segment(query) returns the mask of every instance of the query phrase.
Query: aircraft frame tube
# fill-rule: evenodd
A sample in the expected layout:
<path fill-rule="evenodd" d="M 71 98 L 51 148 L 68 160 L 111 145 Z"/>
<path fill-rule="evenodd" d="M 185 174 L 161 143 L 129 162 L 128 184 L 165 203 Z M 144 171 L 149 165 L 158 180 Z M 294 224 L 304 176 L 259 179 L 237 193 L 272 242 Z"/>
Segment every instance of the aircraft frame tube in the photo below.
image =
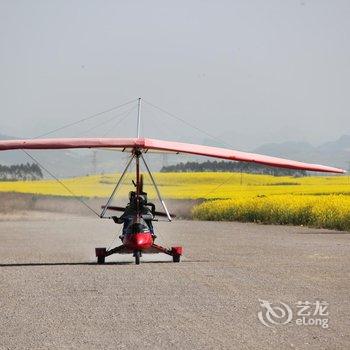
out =
<path fill-rule="evenodd" d="M 100 216 L 100 218 L 103 218 L 105 214 L 108 209 L 109 205 L 113 198 L 116 192 L 120 185 L 120 184 L 124 177 L 132 162 L 135 157 L 135 155 L 133 154 L 126 166 L 114 189 L 105 206 Z"/>
<path fill-rule="evenodd" d="M 165 203 L 162 198 L 160 192 L 152 174 L 141 152 L 141 157 L 149 175 L 153 184 L 155 188 L 159 199 L 162 205 L 164 210 L 165 210 L 167 217 L 169 221 L 172 221 L 172 219 L 166 206 Z"/>

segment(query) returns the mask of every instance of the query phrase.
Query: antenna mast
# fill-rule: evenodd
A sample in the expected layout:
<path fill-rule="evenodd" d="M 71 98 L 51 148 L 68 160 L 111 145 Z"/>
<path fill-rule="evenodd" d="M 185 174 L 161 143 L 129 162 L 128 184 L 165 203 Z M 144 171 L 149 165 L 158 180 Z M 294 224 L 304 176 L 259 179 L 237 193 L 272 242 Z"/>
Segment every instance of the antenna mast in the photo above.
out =
<path fill-rule="evenodd" d="M 140 131 L 141 115 L 141 98 L 138 98 L 138 109 L 137 126 L 137 138 L 141 137 L 140 136 Z"/>

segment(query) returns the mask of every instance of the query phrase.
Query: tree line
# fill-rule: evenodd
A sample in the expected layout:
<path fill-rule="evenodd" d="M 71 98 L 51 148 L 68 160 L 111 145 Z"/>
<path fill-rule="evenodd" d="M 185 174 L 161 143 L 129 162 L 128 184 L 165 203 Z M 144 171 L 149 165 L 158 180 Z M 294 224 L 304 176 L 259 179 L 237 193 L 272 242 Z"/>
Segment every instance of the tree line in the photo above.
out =
<path fill-rule="evenodd" d="M 182 162 L 175 165 L 163 166 L 160 171 L 163 172 L 239 172 L 257 174 L 264 174 L 278 176 L 291 176 L 298 177 L 307 175 L 306 171 L 273 167 L 254 163 L 225 161 L 206 161 L 201 163 L 197 162 L 188 162 L 184 163 Z"/>
<path fill-rule="evenodd" d="M 25 163 L 27 164 L 9 165 L 11 166 L 1 165 L 0 163 L 0 181 L 28 181 L 39 180 L 43 178 L 43 174 L 39 166 L 36 164 Z"/>

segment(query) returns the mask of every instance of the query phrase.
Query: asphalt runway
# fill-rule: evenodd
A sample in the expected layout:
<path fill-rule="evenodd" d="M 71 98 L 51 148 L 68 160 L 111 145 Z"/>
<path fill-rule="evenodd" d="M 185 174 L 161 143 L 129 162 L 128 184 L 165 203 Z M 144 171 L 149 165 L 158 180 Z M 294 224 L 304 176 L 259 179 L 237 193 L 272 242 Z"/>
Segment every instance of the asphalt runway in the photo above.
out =
<path fill-rule="evenodd" d="M 181 221 L 157 224 L 158 244 L 185 246 L 185 256 L 181 263 L 172 263 L 170 257 L 160 255 L 144 256 L 140 266 L 134 265 L 132 257 L 112 256 L 105 265 L 95 265 L 94 248 L 108 246 L 119 231 L 119 226 L 109 221 L 61 214 L 29 213 L 24 215 L 0 217 L 0 349 L 236 349 L 350 349 L 350 277 L 350 233 L 292 227 L 268 226 L 249 224 Z M 300 310 L 298 301 L 310 303 L 302 324 L 297 324 Z M 260 306 L 260 299 L 272 303 L 270 309 Z M 317 319 L 329 325 L 323 328 Z"/>

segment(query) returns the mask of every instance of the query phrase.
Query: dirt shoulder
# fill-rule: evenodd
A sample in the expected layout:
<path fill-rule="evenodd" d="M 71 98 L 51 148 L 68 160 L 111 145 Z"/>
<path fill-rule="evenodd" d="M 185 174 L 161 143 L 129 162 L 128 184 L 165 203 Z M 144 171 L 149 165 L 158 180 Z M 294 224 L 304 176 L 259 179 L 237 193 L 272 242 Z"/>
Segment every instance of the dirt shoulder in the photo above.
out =
<path fill-rule="evenodd" d="M 3 220 L 7 215 L 7 217 L 19 215 L 32 215 L 36 216 L 35 212 L 43 212 L 60 213 L 73 214 L 83 216 L 89 216 L 94 217 L 93 213 L 75 199 L 71 197 L 57 196 L 46 196 L 33 194 L 29 194 L 0 192 L 0 220 Z M 176 200 L 173 199 L 165 201 L 170 212 L 175 214 L 179 218 L 191 219 L 191 210 L 195 205 L 200 203 L 202 200 Z M 82 198 L 86 203 L 98 213 L 101 213 L 101 205 L 105 204 L 107 200 L 106 198 Z M 118 201 L 112 202 L 116 205 L 124 206 L 127 201 Z M 158 201 L 155 202 L 158 211 L 163 211 L 163 209 Z"/>

